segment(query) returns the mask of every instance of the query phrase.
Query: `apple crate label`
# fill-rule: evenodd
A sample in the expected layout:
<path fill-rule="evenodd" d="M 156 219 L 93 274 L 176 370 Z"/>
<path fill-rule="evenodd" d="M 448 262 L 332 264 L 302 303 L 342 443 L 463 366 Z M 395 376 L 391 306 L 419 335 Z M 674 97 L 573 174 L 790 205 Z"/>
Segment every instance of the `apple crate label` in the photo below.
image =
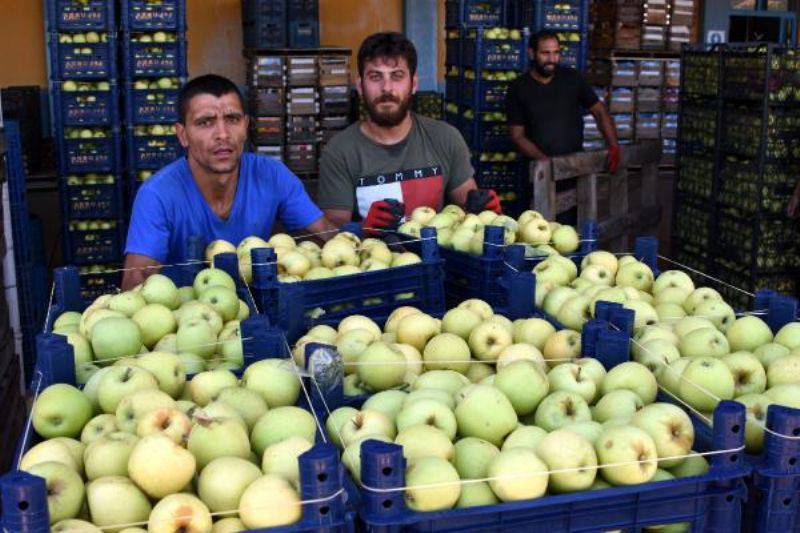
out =
<path fill-rule="evenodd" d="M 422 206 L 427 206 L 438 210 L 443 193 L 443 184 L 442 169 L 440 165 L 416 169 L 409 169 L 377 175 L 361 177 L 357 180 L 356 195 L 360 217 L 365 218 L 372 203 L 386 199 L 394 199 L 404 204 L 406 209 L 405 216 L 409 219 L 414 208 Z"/>
<path fill-rule="evenodd" d="M 313 388 L 317 388 L 324 397 L 328 397 L 335 389 L 337 384 L 342 382 L 344 372 L 342 359 L 338 352 L 334 349 L 323 347 L 319 347 L 311 353 L 308 363 L 308 369 L 311 376 L 316 384 Z"/>

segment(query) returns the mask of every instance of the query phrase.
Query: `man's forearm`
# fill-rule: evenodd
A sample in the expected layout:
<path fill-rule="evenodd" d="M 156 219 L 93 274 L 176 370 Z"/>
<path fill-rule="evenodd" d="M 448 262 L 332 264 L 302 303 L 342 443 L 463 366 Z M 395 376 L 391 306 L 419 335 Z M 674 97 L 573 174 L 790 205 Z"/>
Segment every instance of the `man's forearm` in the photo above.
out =
<path fill-rule="evenodd" d="M 598 127 L 605 140 L 607 146 L 614 146 L 618 145 L 618 142 L 615 125 L 611 116 L 607 110 L 604 104 L 600 103 L 592 110 L 592 113 L 595 118 Z"/>
<path fill-rule="evenodd" d="M 530 159 L 539 160 L 546 159 L 549 157 L 531 141 L 522 135 L 517 137 L 512 137 L 512 141 L 522 155 Z"/>

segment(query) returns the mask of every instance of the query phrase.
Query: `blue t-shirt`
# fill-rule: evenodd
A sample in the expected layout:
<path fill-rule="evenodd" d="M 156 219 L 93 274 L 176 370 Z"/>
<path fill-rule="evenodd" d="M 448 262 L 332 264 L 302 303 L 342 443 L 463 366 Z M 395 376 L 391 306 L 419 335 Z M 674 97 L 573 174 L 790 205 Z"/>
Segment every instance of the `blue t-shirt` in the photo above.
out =
<path fill-rule="evenodd" d="M 269 158 L 245 152 L 240 162 L 240 171 L 234 200 L 228 219 L 222 220 L 205 201 L 192 176 L 187 159 L 182 158 L 163 168 L 143 184 L 136 195 L 126 245 L 126 252 L 147 256 L 163 264 L 178 263 L 197 258 L 190 257 L 187 250 L 190 237 L 199 236 L 203 246 L 216 239 L 224 239 L 236 245 L 245 238 L 252 235 L 267 238 L 270 234 L 275 219 L 279 218 L 288 231 L 295 231 L 306 227 L 323 216 L 319 208 L 312 202 L 299 179 L 281 163 Z"/>

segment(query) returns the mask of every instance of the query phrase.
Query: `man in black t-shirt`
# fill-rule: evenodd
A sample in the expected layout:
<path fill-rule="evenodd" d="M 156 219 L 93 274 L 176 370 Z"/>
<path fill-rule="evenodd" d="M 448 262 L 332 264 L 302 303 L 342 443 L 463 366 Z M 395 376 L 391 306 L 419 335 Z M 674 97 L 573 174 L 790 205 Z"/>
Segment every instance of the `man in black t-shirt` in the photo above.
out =
<path fill-rule="evenodd" d="M 514 81 L 509 88 L 506 101 L 507 115 L 511 139 L 522 155 L 533 160 L 545 160 L 552 157 L 581 151 L 583 142 L 583 116 L 587 111 L 593 115 L 608 147 L 608 167 L 610 172 L 616 172 L 620 158 L 620 151 L 613 122 L 606 107 L 579 73 L 574 69 L 557 65 L 560 58 L 560 43 L 556 33 L 544 30 L 531 36 L 528 51 L 531 62 L 531 68 L 528 74 Z M 574 179 L 557 185 L 559 191 L 574 188 Z M 573 222 L 577 214 L 575 209 L 571 216 L 564 217 L 564 222 Z"/>

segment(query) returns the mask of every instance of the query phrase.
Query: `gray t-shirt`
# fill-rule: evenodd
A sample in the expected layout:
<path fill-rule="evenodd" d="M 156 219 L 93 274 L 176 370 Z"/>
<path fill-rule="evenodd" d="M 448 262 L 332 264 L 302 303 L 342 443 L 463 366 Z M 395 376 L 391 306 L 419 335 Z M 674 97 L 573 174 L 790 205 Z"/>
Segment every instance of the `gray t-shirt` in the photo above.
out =
<path fill-rule="evenodd" d="M 324 209 L 343 209 L 352 211 L 356 219 L 364 218 L 373 202 L 391 198 L 403 202 L 408 216 L 415 207 L 428 206 L 438 210 L 442 207 L 444 194 L 461 185 L 474 176 L 474 171 L 470 159 L 470 152 L 461 134 L 452 126 L 444 122 L 413 114 L 413 124 L 408 136 L 402 141 L 393 145 L 382 145 L 369 138 L 361 131 L 359 123 L 355 123 L 335 136 L 321 154 L 318 205 Z"/>

